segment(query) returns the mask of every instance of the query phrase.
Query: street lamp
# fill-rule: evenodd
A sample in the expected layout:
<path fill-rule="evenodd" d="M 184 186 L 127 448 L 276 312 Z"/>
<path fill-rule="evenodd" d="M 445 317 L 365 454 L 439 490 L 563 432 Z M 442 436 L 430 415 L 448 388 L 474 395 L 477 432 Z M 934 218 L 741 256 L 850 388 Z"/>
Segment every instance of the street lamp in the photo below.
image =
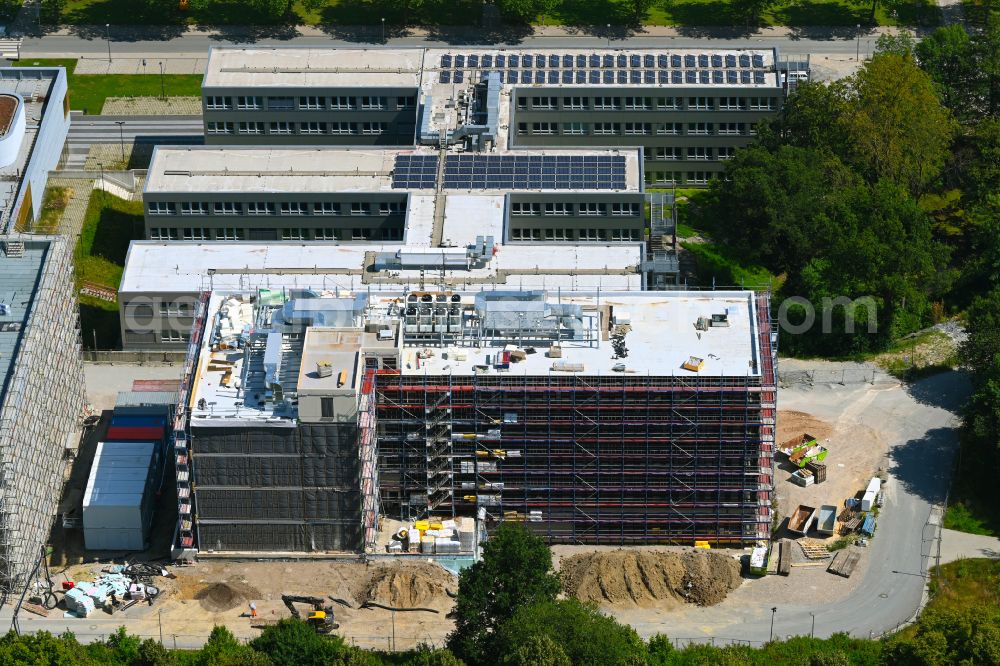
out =
<path fill-rule="evenodd" d="M 774 620 L 777 609 L 776 607 L 772 607 L 771 611 L 772 613 L 770 631 L 770 635 L 769 642 L 773 641 Z"/>
<path fill-rule="evenodd" d="M 385 19 L 383 16 L 381 19 L 382 43 L 385 43 L 386 39 L 385 28 Z"/>
<path fill-rule="evenodd" d="M 609 22 L 607 25 L 607 42 L 608 48 L 610 48 L 611 34 L 611 25 Z"/>
<path fill-rule="evenodd" d="M 860 24 L 856 24 L 856 62 L 859 61 L 860 45 L 860 32 L 861 28 Z"/>
<path fill-rule="evenodd" d="M 124 143 L 123 128 L 126 121 L 114 121 L 119 126 L 120 134 L 121 156 L 123 167 L 125 167 L 125 152 Z"/>
<path fill-rule="evenodd" d="M 108 57 L 109 65 L 112 61 L 111 48 L 110 27 L 110 24 L 106 22 L 106 38 L 108 50 Z"/>
<path fill-rule="evenodd" d="M 158 611 L 159 638 L 161 646 L 163 645 L 162 619 L 162 613 L 163 609 L 161 607 Z"/>
<path fill-rule="evenodd" d="M 811 612 L 809 613 L 812 619 L 812 624 L 810 633 L 810 637 L 814 639 L 815 621 L 815 612 Z"/>
<path fill-rule="evenodd" d="M 164 72 L 164 66 L 163 61 L 159 61 L 160 74 L 161 78 L 161 99 L 165 100 L 165 95 Z"/>

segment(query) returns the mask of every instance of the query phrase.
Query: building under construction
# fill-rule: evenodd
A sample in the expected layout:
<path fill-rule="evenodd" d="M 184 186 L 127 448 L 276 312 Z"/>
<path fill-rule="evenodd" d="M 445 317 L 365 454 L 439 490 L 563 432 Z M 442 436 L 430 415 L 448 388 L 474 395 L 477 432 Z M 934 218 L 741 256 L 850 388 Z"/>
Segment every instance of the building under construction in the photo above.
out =
<path fill-rule="evenodd" d="M 0 590 L 5 594 L 23 591 L 39 558 L 42 545 L 47 541 L 62 486 L 64 452 L 76 444 L 77 428 L 84 403 L 82 366 L 79 356 L 79 335 L 73 285 L 72 250 L 64 238 L 39 236 L 0 236 L 0 441 Z"/>
<path fill-rule="evenodd" d="M 179 550 L 278 551 L 373 549 L 380 517 L 408 521 L 429 517 L 474 516 L 487 526 L 503 519 L 523 522 L 551 542 L 619 544 L 690 543 L 696 539 L 738 546 L 767 538 L 770 530 L 776 398 L 774 378 L 776 335 L 769 313 L 769 294 L 747 291 L 667 292 L 469 291 L 369 291 L 364 292 L 291 290 L 206 294 L 199 311 L 189 359 L 185 402 L 177 426 L 181 511 L 178 533 Z"/>

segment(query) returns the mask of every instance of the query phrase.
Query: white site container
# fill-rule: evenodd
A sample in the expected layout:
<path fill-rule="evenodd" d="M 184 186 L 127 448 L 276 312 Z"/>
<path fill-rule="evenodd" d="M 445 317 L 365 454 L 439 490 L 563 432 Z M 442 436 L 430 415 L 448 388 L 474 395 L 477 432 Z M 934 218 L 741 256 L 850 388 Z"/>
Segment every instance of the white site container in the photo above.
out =
<path fill-rule="evenodd" d="M 151 525 L 159 459 L 158 442 L 99 442 L 97 448 L 83 501 L 83 522 L 85 547 L 92 550 L 144 550 Z"/>
<path fill-rule="evenodd" d="M 873 507 L 875 503 L 877 495 L 881 488 L 881 482 L 879 478 L 873 477 L 868 485 L 861 501 L 861 511 L 870 511 Z"/>

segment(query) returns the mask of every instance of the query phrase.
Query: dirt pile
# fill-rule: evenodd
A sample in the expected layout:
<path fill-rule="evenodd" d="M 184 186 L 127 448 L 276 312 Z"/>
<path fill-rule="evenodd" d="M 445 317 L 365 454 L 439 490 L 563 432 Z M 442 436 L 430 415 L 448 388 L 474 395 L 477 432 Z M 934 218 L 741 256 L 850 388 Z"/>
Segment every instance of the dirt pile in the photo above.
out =
<path fill-rule="evenodd" d="M 570 556 L 562 561 L 561 566 L 564 588 L 568 594 L 581 600 L 611 605 L 653 605 L 659 602 L 675 600 L 706 606 L 717 604 L 741 583 L 740 564 L 730 556 L 711 552 L 659 552 L 628 550 L 617 550 Z"/>
<path fill-rule="evenodd" d="M 439 566 L 421 563 L 417 564 L 397 566 L 380 566 L 373 571 L 358 601 L 362 603 L 369 601 L 396 608 L 431 607 L 450 602 L 446 590 L 456 588 L 456 581 L 451 574 Z"/>
<path fill-rule="evenodd" d="M 829 423 L 804 412 L 789 410 L 778 410 L 778 424 L 777 439 L 779 444 L 787 440 L 807 433 L 821 441 L 831 437 L 835 428 Z"/>
<path fill-rule="evenodd" d="M 200 603 L 203 608 L 212 612 L 222 612 L 230 610 L 247 603 L 250 599 L 258 599 L 262 596 L 258 591 L 242 581 L 230 581 L 219 583 L 213 583 L 197 591 L 194 596 Z"/>

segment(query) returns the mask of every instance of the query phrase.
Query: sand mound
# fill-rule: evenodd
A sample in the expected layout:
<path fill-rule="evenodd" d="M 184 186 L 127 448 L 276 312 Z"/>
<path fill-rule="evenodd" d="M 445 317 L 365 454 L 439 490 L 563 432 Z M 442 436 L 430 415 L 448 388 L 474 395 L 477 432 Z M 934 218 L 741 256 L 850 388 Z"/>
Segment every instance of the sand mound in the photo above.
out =
<path fill-rule="evenodd" d="M 778 410 L 778 425 L 777 438 L 779 443 L 792 438 L 808 433 L 820 440 L 828 439 L 834 433 L 834 427 L 830 424 L 807 413 L 791 410 Z"/>
<path fill-rule="evenodd" d="M 416 564 L 399 566 L 382 566 L 375 569 L 371 575 L 359 602 L 370 601 L 397 608 L 427 607 L 450 601 L 445 590 L 455 588 L 455 578 L 443 568 L 430 564 Z"/>
<path fill-rule="evenodd" d="M 230 581 L 232 582 L 216 583 L 207 586 L 198 591 L 194 596 L 206 610 L 214 612 L 221 612 L 230 610 L 246 603 L 251 599 L 260 598 L 260 593 L 250 586 L 238 581 Z"/>
<path fill-rule="evenodd" d="M 740 564 L 730 556 L 709 552 L 658 552 L 627 550 L 618 550 L 571 556 L 564 559 L 560 565 L 566 593 L 581 600 L 613 605 L 652 605 L 660 601 L 679 600 L 705 606 L 717 604 L 741 583 Z"/>

